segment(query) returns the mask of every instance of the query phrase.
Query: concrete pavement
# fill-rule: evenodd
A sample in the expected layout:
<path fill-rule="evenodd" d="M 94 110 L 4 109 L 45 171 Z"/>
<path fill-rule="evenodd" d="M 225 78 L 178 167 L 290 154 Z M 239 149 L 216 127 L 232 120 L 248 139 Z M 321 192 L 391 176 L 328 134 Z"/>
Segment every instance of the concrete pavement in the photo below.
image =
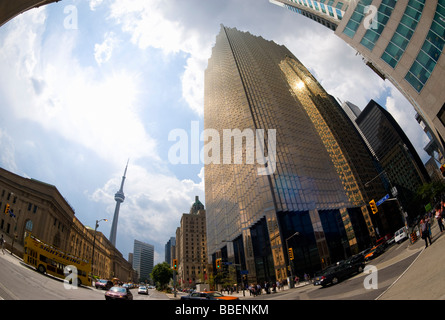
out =
<path fill-rule="evenodd" d="M 378 300 L 445 300 L 445 231 L 441 233 L 436 221 L 432 228 L 432 245 L 424 248 L 424 239 L 419 239 L 415 245 L 421 244 L 423 248 L 421 253 L 406 271 L 382 294 L 378 298 Z"/>

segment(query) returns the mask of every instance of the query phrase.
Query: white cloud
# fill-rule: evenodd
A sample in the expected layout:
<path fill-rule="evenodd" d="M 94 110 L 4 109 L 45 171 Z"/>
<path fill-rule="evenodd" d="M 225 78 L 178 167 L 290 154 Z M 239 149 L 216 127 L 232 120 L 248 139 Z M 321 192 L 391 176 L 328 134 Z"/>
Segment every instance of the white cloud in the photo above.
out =
<path fill-rule="evenodd" d="M 11 109 L 16 117 L 38 123 L 55 134 L 59 134 L 68 140 L 77 143 L 94 151 L 101 157 L 120 166 L 129 158 L 136 159 L 146 157 L 158 161 L 156 141 L 147 134 L 138 114 L 137 97 L 141 90 L 140 76 L 129 72 L 122 68 L 108 73 L 102 73 L 91 67 L 83 67 L 72 54 L 77 45 L 76 38 L 69 32 L 53 32 L 45 41 L 45 47 L 42 46 L 44 28 L 40 24 L 42 19 L 36 19 L 31 15 L 12 22 L 11 31 L 6 38 L 0 51 L 1 69 L 5 71 L 1 77 L 3 88 Z M 104 43 L 108 48 L 114 41 L 112 34 L 108 34 Z"/>
<path fill-rule="evenodd" d="M 423 162 L 426 162 L 429 158 L 428 154 L 423 149 L 429 141 L 429 139 L 415 119 L 416 112 L 406 98 L 393 86 L 389 84 L 390 88 L 390 94 L 387 98 L 386 105 L 387 110 L 394 118 L 410 140 Z"/>
<path fill-rule="evenodd" d="M 134 0 L 132 1 L 115 1 L 110 8 L 110 17 L 116 20 L 121 26 L 123 31 L 131 34 L 132 41 L 142 49 L 150 47 L 162 50 L 166 56 L 182 52 L 189 55 L 182 78 L 183 98 L 188 104 L 190 108 L 202 117 L 203 111 L 204 81 L 204 71 L 207 65 L 207 60 L 210 56 L 211 52 L 211 38 L 205 36 L 190 25 L 186 25 L 181 21 L 166 16 L 167 7 L 165 1 L 157 0 Z"/>
<path fill-rule="evenodd" d="M 188 179 L 180 180 L 172 175 L 167 175 L 149 171 L 145 168 L 130 163 L 124 187 L 126 198 L 120 209 L 117 242 L 118 247 L 122 247 L 125 239 L 136 239 L 154 245 L 159 258 L 163 259 L 162 251 L 165 244 L 171 236 L 175 236 L 176 229 L 179 225 L 182 214 L 188 212 L 197 194 L 203 200 L 203 168 L 198 176 L 201 180 L 197 183 Z M 113 195 L 119 189 L 122 177 L 117 174 L 114 178 L 107 181 L 103 187 L 97 189 L 89 196 L 91 200 L 104 204 L 110 224 L 106 227 L 110 228 L 114 213 L 115 203 Z"/>
<path fill-rule="evenodd" d="M 94 11 L 102 4 L 103 0 L 90 0 L 90 10 Z"/>
<path fill-rule="evenodd" d="M 17 166 L 15 156 L 15 149 L 13 140 L 4 130 L 0 129 L 0 144 L 1 148 L 0 157 L 0 162 L 5 169 L 14 172 L 18 171 L 17 170 Z"/>
<path fill-rule="evenodd" d="M 364 63 L 360 57 L 356 55 L 356 51 L 348 46 L 332 32 L 321 26 L 314 26 L 314 30 L 307 30 L 303 33 L 294 34 L 283 37 L 283 40 L 288 48 L 311 72 L 329 94 L 344 101 L 350 101 L 359 106 L 363 109 L 371 99 L 377 99 L 386 89 L 384 81 L 380 78 L 368 67 Z M 304 45 L 300 45 L 303 43 L 316 43 L 317 45 L 310 46 Z M 296 19 L 306 19 L 303 17 L 296 17 Z M 309 21 L 308 23 L 316 24 L 315 22 Z"/>
<path fill-rule="evenodd" d="M 110 60 L 114 46 L 118 43 L 117 39 L 114 33 L 112 32 L 107 32 L 104 37 L 105 38 L 102 44 L 95 44 L 94 51 L 94 53 L 95 59 L 99 66 L 104 63 L 108 62 Z"/>

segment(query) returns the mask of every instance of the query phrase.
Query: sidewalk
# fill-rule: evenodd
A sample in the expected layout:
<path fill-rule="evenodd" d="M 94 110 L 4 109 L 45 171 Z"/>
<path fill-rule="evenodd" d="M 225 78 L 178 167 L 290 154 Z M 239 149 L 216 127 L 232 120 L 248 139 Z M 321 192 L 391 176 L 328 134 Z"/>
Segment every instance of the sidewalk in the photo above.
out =
<path fill-rule="evenodd" d="M 238 297 L 240 300 L 245 299 L 254 298 L 253 294 L 251 297 L 249 290 L 246 289 L 243 296 L 243 291 L 241 290 L 237 293 L 238 292 L 233 292 L 232 294 L 228 294 L 225 290 L 223 294 L 224 295 Z M 276 294 L 271 291 L 270 295 L 272 295 L 285 292 L 289 290 L 289 289 L 288 285 L 284 285 L 282 289 L 280 290 L 277 289 Z M 175 298 L 173 293 L 165 294 L 171 299 L 180 299 L 180 297 L 188 294 L 182 293 L 177 293 L 177 297 Z M 292 290 L 309 285 L 312 285 L 312 283 L 302 281 L 297 286 L 296 284 Z M 259 297 L 267 295 L 267 294 L 263 288 L 261 295 L 256 297 Z"/>
<path fill-rule="evenodd" d="M 437 222 L 432 226 L 432 244 L 425 248 L 407 270 L 397 281 L 378 298 L 378 300 L 445 300 L 445 278 L 444 274 L 445 270 L 445 231 L 440 233 Z M 424 247 L 424 240 L 419 238 L 418 242 Z"/>

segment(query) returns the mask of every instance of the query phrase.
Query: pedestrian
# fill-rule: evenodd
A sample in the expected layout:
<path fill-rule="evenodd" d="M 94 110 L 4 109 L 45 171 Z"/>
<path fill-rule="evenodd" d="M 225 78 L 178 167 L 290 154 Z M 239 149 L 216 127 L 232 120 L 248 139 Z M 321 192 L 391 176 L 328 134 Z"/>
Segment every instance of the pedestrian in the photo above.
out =
<path fill-rule="evenodd" d="M 0 239 L 0 243 L 3 254 L 5 254 L 4 248 L 5 240 L 3 237 L 3 234 L 2 234 Z"/>
<path fill-rule="evenodd" d="M 442 222 L 443 214 L 443 208 L 441 204 L 438 204 L 436 207 L 436 212 L 435 217 L 438 223 L 440 230 L 441 233 L 445 228 Z"/>
<path fill-rule="evenodd" d="M 431 237 L 429 231 L 429 224 L 427 220 L 421 219 L 420 224 L 421 237 L 425 240 L 425 248 L 429 247 L 428 246 L 428 241 L 429 239 L 430 245 L 432 244 Z"/>

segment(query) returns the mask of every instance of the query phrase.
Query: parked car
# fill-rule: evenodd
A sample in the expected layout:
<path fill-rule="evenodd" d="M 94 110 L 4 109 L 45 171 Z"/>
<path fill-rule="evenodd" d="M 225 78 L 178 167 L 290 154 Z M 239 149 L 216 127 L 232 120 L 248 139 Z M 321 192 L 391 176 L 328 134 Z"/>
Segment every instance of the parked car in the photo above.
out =
<path fill-rule="evenodd" d="M 385 248 L 383 244 L 379 244 L 379 245 L 374 246 L 371 250 L 365 257 L 365 261 L 369 261 L 369 260 L 373 259 L 378 256 L 384 252 Z"/>
<path fill-rule="evenodd" d="M 100 279 L 96 281 L 95 284 L 96 289 L 102 289 L 109 290 L 112 286 L 113 288 L 113 282 L 109 280 L 104 279 Z"/>
<path fill-rule="evenodd" d="M 115 286 L 109 289 L 105 294 L 105 299 L 108 300 L 133 300 L 133 296 L 129 288 L 122 287 L 118 286 Z"/>
<path fill-rule="evenodd" d="M 362 273 L 365 267 L 365 259 L 364 255 L 360 254 L 356 254 L 347 260 L 346 261 L 345 263 L 349 264 L 349 267 L 354 271 L 357 273 Z"/>
<path fill-rule="evenodd" d="M 206 291 L 202 292 L 193 292 L 186 296 L 181 296 L 181 300 L 239 300 L 239 298 L 238 297 L 230 296 L 225 296 L 218 292 L 214 291 Z"/>
<path fill-rule="evenodd" d="M 408 235 L 407 231 L 405 227 L 402 227 L 402 228 L 396 231 L 395 234 L 394 238 L 396 243 L 399 244 L 405 240 L 408 239 Z"/>
<path fill-rule="evenodd" d="M 383 237 L 382 237 L 376 241 L 376 246 L 381 245 L 382 245 L 384 249 L 385 248 L 388 246 L 388 241 L 394 236 L 391 234 L 387 234 Z"/>
<path fill-rule="evenodd" d="M 138 289 L 138 294 L 144 294 L 148 295 L 149 294 L 148 292 L 148 288 L 145 286 L 140 286 Z"/>
<path fill-rule="evenodd" d="M 346 260 L 338 262 L 337 264 L 329 267 L 323 271 L 315 275 L 314 280 L 314 285 L 320 285 L 324 287 L 330 284 L 334 285 L 343 280 L 348 278 L 357 273 L 363 272 L 365 264 L 364 258 L 362 254 L 358 254 Z"/>

